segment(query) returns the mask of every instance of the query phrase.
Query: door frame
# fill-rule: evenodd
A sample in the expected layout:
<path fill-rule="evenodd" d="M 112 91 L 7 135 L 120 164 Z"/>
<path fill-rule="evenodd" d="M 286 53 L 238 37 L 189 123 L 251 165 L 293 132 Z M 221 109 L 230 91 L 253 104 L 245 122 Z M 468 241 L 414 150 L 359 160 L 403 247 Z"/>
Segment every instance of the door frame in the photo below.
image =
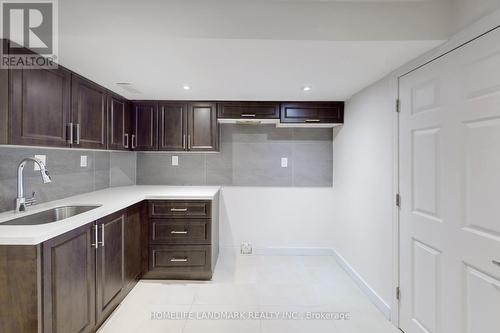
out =
<path fill-rule="evenodd" d="M 396 204 L 396 197 L 400 192 L 400 147 L 399 143 L 400 125 L 400 80 L 405 76 L 435 61 L 500 28 L 498 22 L 500 19 L 500 10 L 497 11 L 462 31 L 449 39 L 449 41 L 438 47 L 430 53 L 421 57 L 407 65 L 397 72 L 392 83 L 394 90 L 395 112 L 393 118 L 393 130 L 394 138 L 393 142 L 394 158 L 393 164 L 394 168 L 393 176 L 394 180 L 393 187 L 394 200 L 393 211 L 393 292 L 391 312 L 391 322 L 402 331 L 400 324 L 400 302 L 397 298 L 397 289 L 400 285 L 400 244 L 401 240 L 400 229 L 400 208 Z"/>

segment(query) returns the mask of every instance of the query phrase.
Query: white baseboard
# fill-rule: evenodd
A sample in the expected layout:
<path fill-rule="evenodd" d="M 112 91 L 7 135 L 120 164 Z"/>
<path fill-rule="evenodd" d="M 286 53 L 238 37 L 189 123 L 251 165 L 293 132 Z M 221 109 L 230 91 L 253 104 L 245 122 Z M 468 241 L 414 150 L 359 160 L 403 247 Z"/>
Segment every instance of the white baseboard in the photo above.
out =
<path fill-rule="evenodd" d="M 254 247 L 252 255 L 287 256 L 330 256 L 335 255 L 331 248 L 324 248 L 302 247 Z M 224 255 L 239 255 L 240 251 L 239 247 L 220 247 L 220 252 Z"/>
<path fill-rule="evenodd" d="M 383 314 L 390 322 L 391 318 L 391 308 L 369 285 L 354 269 L 342 256 L 333 249 L 331 249 L 333 255 L 336 259 L 339 264 L 348 274 L 352 279 L 360 288 L 363 292 L 369 299 Z"/>

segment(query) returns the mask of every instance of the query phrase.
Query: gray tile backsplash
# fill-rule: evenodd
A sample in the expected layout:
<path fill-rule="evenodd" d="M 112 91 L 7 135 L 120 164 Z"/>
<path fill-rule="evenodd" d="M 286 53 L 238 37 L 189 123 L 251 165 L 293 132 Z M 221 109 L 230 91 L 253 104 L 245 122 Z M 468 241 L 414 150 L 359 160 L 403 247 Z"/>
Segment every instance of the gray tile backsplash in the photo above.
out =
<path fill-rule="evenodd" d="M 47 167 L 52 178 L 52 183 L 43 185 L 38 171 L 33 171 L 33 163 L 28 163 L 24 171 L 25 187 L 25 193 L 29 196 L 35 191 L 38 203 L 55 200 L 70 196 L 106 188 L 112 186 L 135 184 L 135 153 L 114 153 L 106 151 L 93 151 L 64 149 L 32 148 L 0 146 L 0 212 L 14 209 L 14 203 L 17 193 L 17 167 L 22 158 L 38 155 L 47 155 Z M 119 157 L 127 155 L 129 167 L 124 169 L 122 162 L 116 160 L 116 154 L 124 154 Z M 80 156 L 87 156 L 87 167 L 80 167 Z M 123 179 L 116 179 L 112 176 L 117 173 L 124 174 Z M 134 182 L 126 180 L 132 178 Z"/>
<path fill-rule="evenodd" d="M 137 184 L 196 185 L 270 186 L 332 187 L 333 178 L 333 129 L 277 128 L 273 125 L 221 125 L 221 142 L 220 153 L 177 153 L 143 152 L 137 153 Z M 281 157 L 288 157 L 288 168 L 281 168 Z M 171 159 L 174 155 L 179 157 L 179 166 L 172 166 Z"/>
<path fill-rule="evenodd" d="M 40 177 L 33 169 L 33 165 L 29 163 L 25 170 L 25 191 L 28 196 L 35 191 L 38 202 L 44 202 L 115 186 L 164 184 L 169 185 L 283 186 L 324 187 L 332 187 L 333 143 L 333 131 L 329 129 L 305 129 L 277 128 L 273 125 L 221 125 L 221 153 L 182 153 L 95 151 L 80 150 L 0 146 L 0 212 L 14 209 L 14 203 L 17 192 L 16 180 L 18 163 L 25 157 L 40 155 L 47 155 L 47 167 L 53 179 L 52 183 L 42 184 Z M 87 167 L 80 167 L 80 158 L 83 155 L 87 156 Z M 288 157 L 288 168 L 281 168 L 281 157 Z M 179 157 L 179 166 L 172 166 L 171 160 L 174 155 Z"/>

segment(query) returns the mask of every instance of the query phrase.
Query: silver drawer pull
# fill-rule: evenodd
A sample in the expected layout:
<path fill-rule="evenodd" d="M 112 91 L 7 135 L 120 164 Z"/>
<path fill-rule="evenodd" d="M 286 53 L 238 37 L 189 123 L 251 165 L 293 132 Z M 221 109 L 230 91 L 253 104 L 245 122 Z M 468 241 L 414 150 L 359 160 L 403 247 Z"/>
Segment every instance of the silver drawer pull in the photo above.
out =
<path fill-rule="evenodd" d="M 312 123 L 319 122 L 322 120 L 318 119 L 306 119 L 305 122 L 308 123 Z"/>
<path fill-rule="evenodd" d="M 171 208 L 171 212 L 187 212 L 188 209 L 186 208 Z"/>
<path fill-rule="evenodd" d="M 256 117 L 256 115 L 254 114 L 241 114 L 241 117 Z"/>
<path fill-rule="evenodd" d="M 173 258 L 169 260 L 172 262 L 186 262 L 189 260 L 186 258 Z"/>
<path fill-rule="evenodd" d="M 171 231 L 171 234 L 188 234 L 188 231 Z"/>
<path fill-rule="evenodd" d="M 492 263 L 495 265 L 500 266 L 500 262 L 495 260 L 492 260 Z"/>

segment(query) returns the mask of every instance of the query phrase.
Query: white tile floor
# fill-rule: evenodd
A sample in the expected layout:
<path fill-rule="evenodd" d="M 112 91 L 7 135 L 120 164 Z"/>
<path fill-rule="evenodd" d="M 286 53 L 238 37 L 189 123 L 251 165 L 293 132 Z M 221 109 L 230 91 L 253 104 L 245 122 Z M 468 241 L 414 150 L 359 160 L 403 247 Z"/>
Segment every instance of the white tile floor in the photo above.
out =
<path fill-rule="evenodd" d="M 270 256 L 241 256 L 229 258 L 221 256 L 217 265 L 213 280 L 208 282 L 162 281 L 141 280 L 101 328 L 98 333 L 156 332 L 173 333 L 215 332 L 220 333 L 277 333 L 281 332 L 292 333 L 298 332 L 315 333 L 400 333 L 367 299 L 332 257 Z M 262 315 L 266 313 L 275 313 L 301 316 L 309 312 L 320 313 L 342 312 L 350 314 L 350 320 L 258 319 L 234 320 L 209 320 L 205 317 L 199 318 L 187 318 L 187 313 L 192 316 L 219 315 L 225 312 Z M 173 314 L 179 317 L 175 319 L 152 319 L 152 313 L 159 315 Z"/>

